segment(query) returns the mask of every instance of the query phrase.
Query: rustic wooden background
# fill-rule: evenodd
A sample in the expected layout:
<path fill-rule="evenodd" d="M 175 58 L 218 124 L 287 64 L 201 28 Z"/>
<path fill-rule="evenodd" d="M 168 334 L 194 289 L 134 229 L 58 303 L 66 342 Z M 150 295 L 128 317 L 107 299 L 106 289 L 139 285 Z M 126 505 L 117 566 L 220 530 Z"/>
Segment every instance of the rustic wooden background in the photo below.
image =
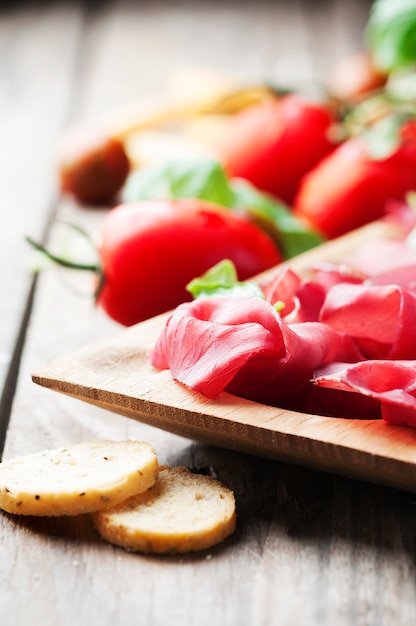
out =
<path fill-rule="evenodd" d="M 152 442 L 162 462 L 198 468 L 214 468 L 218 477 L 235 491 L 238 507 L 238 527 L 228 542 L 206 553 L 180 557 L 144 557 L 113 548 L 98 539 L 87 518 L 47 520 L 0 515 L 0 619 L 2 626 L 40 624 L 45 626 L 159 624 L 342 626 L 409 626 L 416 623 L 416 495 L 200 445 L 33 385 L 30 375 L 36 366 L 121 329 L 95 309 L 89 296 L 89 277 L 74 281 L 61 271 L 49 270 L 34 278 L 30 269 L 34 259 L 24 239 L 27 234 L 53 243 L 63 237 L 58 220 L 69 219 L 96 233 L 105 211 L 82 208 L 59 196 L 56 175 L 56 150 L 62 131 L 69 123 L 91 119 L 120 104 L 160 92 L 172 73 L 185 66 L 211 67 L 258 80 L 266 78 L 282 83 L 324 79 L 334 60 L 362 46 L 363 29 L 371 3 L 367 0 L 265 1 L 179 1 L 132 2 L 117 0 L 104 2 L 2 2 L 0 8 L 0 252 L 1 282 L 0 313 L 0 445 L 4 459 L 35 450 L 96 438 L 141 438 Z"/>

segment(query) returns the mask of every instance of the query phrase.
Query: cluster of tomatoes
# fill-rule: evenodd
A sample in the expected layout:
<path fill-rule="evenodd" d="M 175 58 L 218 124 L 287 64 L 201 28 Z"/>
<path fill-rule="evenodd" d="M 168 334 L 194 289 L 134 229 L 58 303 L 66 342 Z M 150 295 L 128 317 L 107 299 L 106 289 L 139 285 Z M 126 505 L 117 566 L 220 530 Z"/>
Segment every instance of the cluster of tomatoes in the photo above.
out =
<path fill-rule="evenodd" d="M 284 202 L 300 220 L 309 224 L 326 238 L 333 238 L 382 216 L 390 199 L 402 200 L 408 191 L 416 188 L 416 120 L 408 119 L 397 127 L 397 142 L 388 154 L 375 158 L 363 133 L 339 138 L 334 132 L 340 125 L 340 102 L 349 107 L 364 93 L 383 86 L 386 77 L 376 72 L 366 57 L 362 57 L 356 67 L 340 69 L 335 77 L 345 79 L 334 87 L 331 97 L 322 102 L 310 101 L 298 92 L 272 98 L 229 116 L 217 154 L 229 177 L 246 179 L 258 189 Z M 266 232 L 257 225 L 223 207 L 198 200 L 168 199 L 122 204 L 108 211 L 101 231 L 100 250 L 104 280 L 97 301 L 114 320 L 127 326 L 170 309 L 190 297 L 185 288 L 190 280 L 224 258 L 232 259 L 241 280 L 274 266 L 283 260 L 281 252 Z M 80 141 L 73 138 L 65 147 L 60 164 L 61 184 L 63 191 L 72 193 L 82 204 L 110 203 L 125 183 L 131 168 L 122 141 L 102 136 L 84 137 Z"/>
<path fill-rule="evenodd" d="M 285 201 L 296 216 L 308 222 L 326 238 L 337 237 L 383 216 L 390 202 L 404 200 L 408 192 L 416 189 L 416 110 L 391 98 L 385 88 L 389 76 L 374 67 L 370 54 L 366 53 L 349 57 L 334 68 L 334 76 L 329 86 L 331 97 L 319 104 L 308 102 L 300 94 L 291 94 L 272 102 L 246 110 L 232 119 L 220 149 L 220 154 L 231 176 L 247 178 L 259 188 Z"/>

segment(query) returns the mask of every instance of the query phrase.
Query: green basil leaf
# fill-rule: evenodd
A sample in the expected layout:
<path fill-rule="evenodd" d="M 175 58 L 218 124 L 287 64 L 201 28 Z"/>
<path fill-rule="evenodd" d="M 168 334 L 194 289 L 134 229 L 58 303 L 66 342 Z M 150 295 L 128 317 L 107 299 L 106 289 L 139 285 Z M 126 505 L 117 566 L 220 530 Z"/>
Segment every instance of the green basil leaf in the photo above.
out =
<path fill-rule="evenodd" d="M 195 299 L 208 296 L 247 297 L 259 297 L 264 299 L 263 293 L 258 285 L 252 281 L 238 281 L 237 273 L 234 265 L 232 261 L 228 259 L 227 258 L 215 265 L 201 276 L 194 279 L 189 283 L 186 288 L 192 295 Z"/>
<path fill-rule="evenodd" d="M 152 199 L 196 198 L 212 202 L 238 212 L 244 212 L 248 218 L 269 234 L 275 241 L 285 258 L 290 258 L 323 242 L 322 237 L 305 226 L 294 216 L 286 205 L 259 191 L 246 180 L 234 179 L 229 181 L 221 164 L 210 158 L 197 158 L 197 159 L 166 162 L 137 170 L 130 175 L 123 191 L 123 201 L 128 202 Z"/>
<path fill-rule="evenodd" d="M 217 161 L 209 158 L 197 158 L 190 160 L 169 161 L 142 168 L 132 173 L 128 178 L 123 191 L 123 201 L 128 202 L 151 199 L 197 198 L 225 206 L 231 206 L 233 199 L 233 195 L 223 169 Z"/>
<path fill-rule="evenodd" d="M 416 4 L 414 0 L 375 0 L 372 6 L 366 29 L 366 39 L 369 47 L 373 54 L 376 64 L 387 71 L 400 70 L 416 63 Z"/>
<path fill-rule="evenodd" d="M 259 191 L 247 181 L 240 179 L 232 179 L 231 184 L 234 194 L 234 208 L 239 207 L 245 211 L 249 217 L 271 236 L 277 243 L 286 259 L 290 258 L 322 243 L 323 239 L 319 234 L 304 225 L 300 220 L 295 217 L 287 206 L 264 193 Z"/>

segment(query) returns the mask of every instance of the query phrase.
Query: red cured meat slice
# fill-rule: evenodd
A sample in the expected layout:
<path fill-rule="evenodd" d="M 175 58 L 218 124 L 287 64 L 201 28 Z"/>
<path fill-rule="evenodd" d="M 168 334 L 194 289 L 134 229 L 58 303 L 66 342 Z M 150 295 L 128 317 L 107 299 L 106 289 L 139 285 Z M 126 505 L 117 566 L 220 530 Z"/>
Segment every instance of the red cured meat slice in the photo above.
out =
<path fill-rule="evenodd" d="M 387 271 L 391 271 L 402 267 L 412 265 L 416 266 L 416 251 L 414 250 L 402 240 L 377 239 L 369 242 L 363 246 L 348 260 L 348 264 L 353 268 L 369 276 L 374 276 Z"/>
<path fill-rule="evenodd" d="M 257 358 L 253 358 L 238 372 L 229 385 L 227 390 L 237 395 L 268 404 L 275 405 L 282 399 L 304 388 L 309 382 L 315 369 L 319 366 L 334 360 L 354 361 L 362 357 L 354 341 L 323 324 L 316 322 L 308 322 L 288 325 L 283 322 L 282 329 L 286 351 L 286 355 L 273 363 L 273 367 Z"/>
<path fill-rule="evenodd" d="M 283 266 L 277 272 L 272 280 L 262 287 L 263 292 L 267 301 L 274 306 L 278 302 L 284 303 L 284 307 L 281 312 L 282 317 L 289 315 L 299 307 L 299 301 L 297 297 L 297 293 L 301 283 L 301 279 L 297 274 L 297 273 L 287 266 Z"/>
<path fill-rule="evenodd" d="M 215 398 L 224 390 L 252 400 L 301 411 L 320 412 L 324 414 L 372 418 L 381 416 L 388 422 L 416 426 L 416 251 L 410 249 L 404 241 L 371 241 L 347 264 L 323 264 L 310 269 L 308 280 L 287 266 L 281 267 L 273 279 L 262 287 L 266 299 L 216 297 L 204 298 L 181 305 L 172 313 L 151 355 L 151 362 L 157 369 L 170 369 L 174 379 L 210 398 Z M 285 303 L 280 316 L 272 306 L 277 300 Z"/>
<path fill-rule="evenodd" d="M 332 288 L 328 293 L 320 314 L 321 321 L 353 337 L 380 340 L 384 343 L 393 343 L 397 333 L 397 325 L 400 308 L 400 294 L 398 288 L 390 286 L 371 287 L 360 285 L 340 284 Z"/>
<path fill-rule="evenodd" d="M 201 299 L 178 306 L 169 319 L 162 334 L 151 355 L 151 363 L 159 369 L 170 369 L 173 378 L 193 389 L 201 392 L 208 397 L 215 398 L 228 384 L 249 359 L 258 356 L 264 360 L 266 372 L 272 361 L 285 356 L 285 350 L 280 318 L 271 305 L 259 298 L 222 298 L 214 297 Z"/>
<path fill-rule="evenodd" d="M 354 360 L 361 356 L 352 340 L 325 325 L 315 322 L 294 325 L 290 326 L 281 321 L 274 309 L 265 301 L 259 298 L 213 298 L 205 298 L 181 305 L 173 313 L 151 355 L 151 364 L 160 369 L 169 368 L 175 380 L 214 399 L 224 388 L 245 397 L 266 401 L 266 396 L 274 401 L 299 389 L 308 382 L 317 366 L 335 359 Z"/>
<path fill-rule="evenodd" d="M 416 264 L 413 264 L 387 270 L 376 275 L 371 278 L 370 283 L 373 285 L 395 285 L 412 292 L 416 294 Z"/>
<path fill-rule="evenodd" d="M 287 323 L 293 323 L 313 321 L 319 321 L 320 310 L 330 289 L 338 284 L 361 284 L 368 277 L 345 264 L 338 264 L 322 263 L 310 269 L 311 279 L 302 278 L 289 266 L 282 266 L 268 283 L 261 286 L 267 301 L 274 305 L 281 301 L 284 305 L 280 313 Z"/>
<path fill-rule="evenodd" d="M 338 330 L 356 339 L 367 358 L 392 358 L 399 359 L 416 358 L 416 296 L 410 292 L 402 289 L 395 285 L 375 286 L 339 284 L 331 289 L 321 310 L 321 321 Z"/>
<path fill-rule="evenodd" d="M 380 401 L 381 405 L 382 417 L 392 423 L 416 426 L 416 360 L 369 360 L 353 364 L 339 363 L 333 363 L 318 369 L 314 374 L 313 382 L 319 386 L 362 394 Z"/>
<path fill-rule="evenodd" d="M 347 264 L 341 264 L 321 263 L 312 267 L 310 273 L 311 273 L 313 282 L 321 285 L 324 289 L 326 294 L 334 285 L 341 283 L 361 284 L 364 280 L 368 279 L 368 275 Z"/>

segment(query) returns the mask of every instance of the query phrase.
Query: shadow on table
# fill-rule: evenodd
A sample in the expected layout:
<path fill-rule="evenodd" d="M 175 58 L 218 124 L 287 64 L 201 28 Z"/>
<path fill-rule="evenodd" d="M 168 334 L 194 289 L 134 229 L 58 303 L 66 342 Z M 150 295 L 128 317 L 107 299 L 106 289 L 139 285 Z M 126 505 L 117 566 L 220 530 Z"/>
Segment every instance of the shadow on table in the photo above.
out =
<path fill-rule="evenodd" d="M 237 504 L 238 518 L 237 529 L 232 542 L 256 541 L 260 547 L 271 537 L 285 536 L 303 543 L 310 541 L 324 545 L 336 541 L 347 541 L 354 546 L 362 545 L 391 552 L 405 552 L 416 561 L 416 494 L 401 491 L 386 487 L 310 469 L 272 461 L 200 444 L 191 444 L 174 463 L 186 465 L 195 471 L 203 471 L 216 477 L 234 491 Z"/>
<path fill-rule="evenodd" d="M 416 562 L 416 494 L 410 493 L 304 468 L 276 462 L 192 442 L 169 462 L 173 465 L 184 465 L 193 471 L 209 475 L 219 480 L 235 492 L 237 507 L 237 527 L 235 533 L 221 544 L 210 549 L 193 554 L 172 556 L 187 562 L 198 560 L 246 546 L 260 554 L 265 548 L 278 550 L 279 540 L 292 541 L 300 545 L 312 544 L 322 551 L 328 551 L 334 542 L 346 541 L 353 550 L 362 546 L 379 551 L 405 555 Z M 50 542 L 68 542 L 82 546 L 101 543 L 108 550 L 108 545 L 100 539 L 88 515 L 54 518 L 14 516 L 6 514 L 18 526 L 45 537 Z M 171 556 L 155 556 L 151 558 L 172 560 Z"/>

